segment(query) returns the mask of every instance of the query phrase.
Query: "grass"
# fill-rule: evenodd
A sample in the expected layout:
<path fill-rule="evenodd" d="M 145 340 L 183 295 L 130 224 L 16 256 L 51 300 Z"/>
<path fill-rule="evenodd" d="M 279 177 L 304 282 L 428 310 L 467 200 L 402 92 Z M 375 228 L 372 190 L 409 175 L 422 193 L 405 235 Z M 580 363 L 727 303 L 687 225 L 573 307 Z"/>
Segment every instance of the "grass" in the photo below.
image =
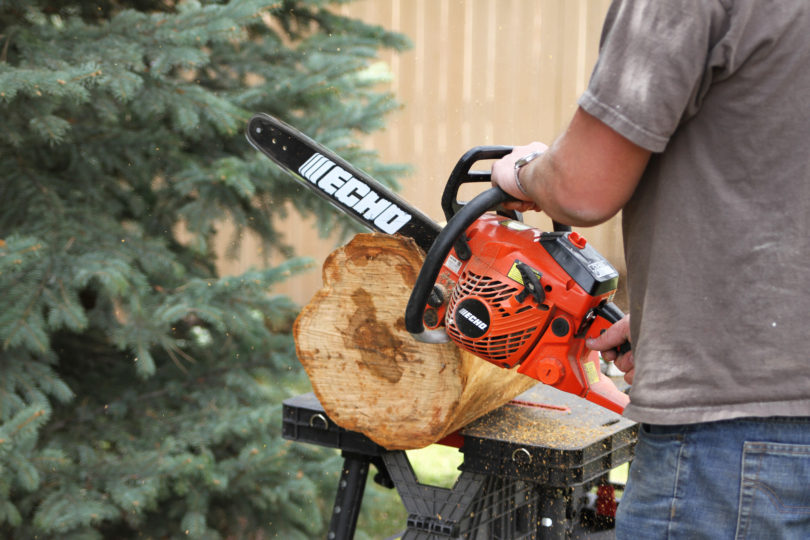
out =
<path fill-rule="evenodd" d="M 629 469 L 629 462 L 612 469 L 609 473 L 609 480 L 611 483 L 625 485 L 627 480 Z"/>
<path fill-rule="evenodd" d="M 423 449 L 408 451 L 407 453 L 418 480 L 424 484 L 442 487 L 451 488 L 460 474 L 458 468 L 463 460 L 463 454 L 456 448 L 433 444 Z"/>

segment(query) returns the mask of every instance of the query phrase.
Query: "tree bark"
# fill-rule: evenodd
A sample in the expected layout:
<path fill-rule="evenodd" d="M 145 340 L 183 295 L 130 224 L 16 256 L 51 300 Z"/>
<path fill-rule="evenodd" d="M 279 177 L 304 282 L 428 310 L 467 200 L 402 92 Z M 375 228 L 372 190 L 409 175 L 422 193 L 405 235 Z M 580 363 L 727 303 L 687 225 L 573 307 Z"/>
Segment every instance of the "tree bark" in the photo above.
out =
<path fill-rule="evenodd" d="M 351 242 L 330 254 L 323 266 L 323 287 L 302 311 L 295 323 L 294 334 L 298 356 L 310 378 L 314 391 L 329 417 L 341 427 L 362 433 L 387 449 L 411 449 L 424 447 L 439 440 L 475 419 L 505 403 L 538 382 L 518 373 L 497 367 L 449 343 L 440 345 L 417 342 L 406 330 L 404 324 L 405 307 L 423 261 L 423 254 L 411 239 L 372 233 L 357 235 Z"/>

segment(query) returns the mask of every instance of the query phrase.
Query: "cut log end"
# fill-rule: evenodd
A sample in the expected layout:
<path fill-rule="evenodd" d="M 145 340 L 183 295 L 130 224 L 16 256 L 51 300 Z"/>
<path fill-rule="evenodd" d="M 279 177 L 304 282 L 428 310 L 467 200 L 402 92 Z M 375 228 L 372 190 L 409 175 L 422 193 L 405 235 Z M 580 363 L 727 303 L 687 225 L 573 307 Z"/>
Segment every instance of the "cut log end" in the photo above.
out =
<path fill-rule="evenodd" d="M 362 433 L 387 449 L 410 449 L 424 447 L 459 429 L 469 422 L 506 402 L 536 383 L 525 376 L 496 367 L 450 344 L 435 345 L 418 342 L 405 330 L 404 319 L 405 308 L 423 260 L 423 254 L 411 239 L 371 233 L 358 235 L 345 246 L 330 254 L 323 266 L 324 286 L 301 312 L 294 327 L 297 354 L 310 379 L 315 393 L 328 415 L 341 427 Z"/>

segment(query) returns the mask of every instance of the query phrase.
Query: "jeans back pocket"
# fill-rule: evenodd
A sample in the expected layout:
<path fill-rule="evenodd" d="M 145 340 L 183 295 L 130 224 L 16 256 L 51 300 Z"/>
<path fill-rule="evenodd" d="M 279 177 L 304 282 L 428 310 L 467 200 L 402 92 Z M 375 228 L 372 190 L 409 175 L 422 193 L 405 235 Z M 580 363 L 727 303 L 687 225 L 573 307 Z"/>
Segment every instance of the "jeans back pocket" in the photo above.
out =
<path fill-rule="evenodd" d="M 736 538 L 740 540 L 771 539 L 810 539 L 810 445 L 757 442 L 745 442 L 743 452 L 740 504 Z"/>

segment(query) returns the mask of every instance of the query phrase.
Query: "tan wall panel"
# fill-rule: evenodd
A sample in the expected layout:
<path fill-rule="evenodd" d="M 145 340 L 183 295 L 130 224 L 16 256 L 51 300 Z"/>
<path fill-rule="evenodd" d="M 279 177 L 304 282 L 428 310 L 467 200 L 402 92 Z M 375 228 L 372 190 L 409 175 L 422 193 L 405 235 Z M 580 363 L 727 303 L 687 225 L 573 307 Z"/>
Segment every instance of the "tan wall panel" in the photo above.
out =
<path fill-rule="evenodd" d="M 433 218 L 441 221 L 440 199 L 446 178 L 459 157 L 472 146 L 487 144 L 522 144 L 535 140 L 549 143 L 563 130 L 575 110 L 577 98 L 585 88 L 597 56 L 600 30 L 610 0 L 359 0 L 340 8 L 342 13 L 406 34 L 413 41 L 413 48 L 401 54 L 386 53 L 380 58 L 388 64 L 394 78 L 388 87 L 404 106 L 388 117 L 386 129 L 365 139 L 364 144 L 379 151 L 382 161 L 411 164 L 414 173 L 402 180 L 402 195 Z M 316 258 L 318 269 L 290 281 L 281 292 L 289 293 L 298 303 L 306 303 L 321 285 L 319 265 L 335 246 L 334 241 L 319 239 L 312 224 L 291 218 L 281 224 L 300 254 Z M 618 267 L 624 268 L 618 217 L 607 223 L 581 232 Z M 237 261 L 223 261 L 221 268 L 226 273 L 240 272 L 252 265 L 276 262 L 262 259 L 254 242 L 246 240 Z M 526 221 L 547 229 L 551 223 L 543 215 L 531 214 Z"/>

